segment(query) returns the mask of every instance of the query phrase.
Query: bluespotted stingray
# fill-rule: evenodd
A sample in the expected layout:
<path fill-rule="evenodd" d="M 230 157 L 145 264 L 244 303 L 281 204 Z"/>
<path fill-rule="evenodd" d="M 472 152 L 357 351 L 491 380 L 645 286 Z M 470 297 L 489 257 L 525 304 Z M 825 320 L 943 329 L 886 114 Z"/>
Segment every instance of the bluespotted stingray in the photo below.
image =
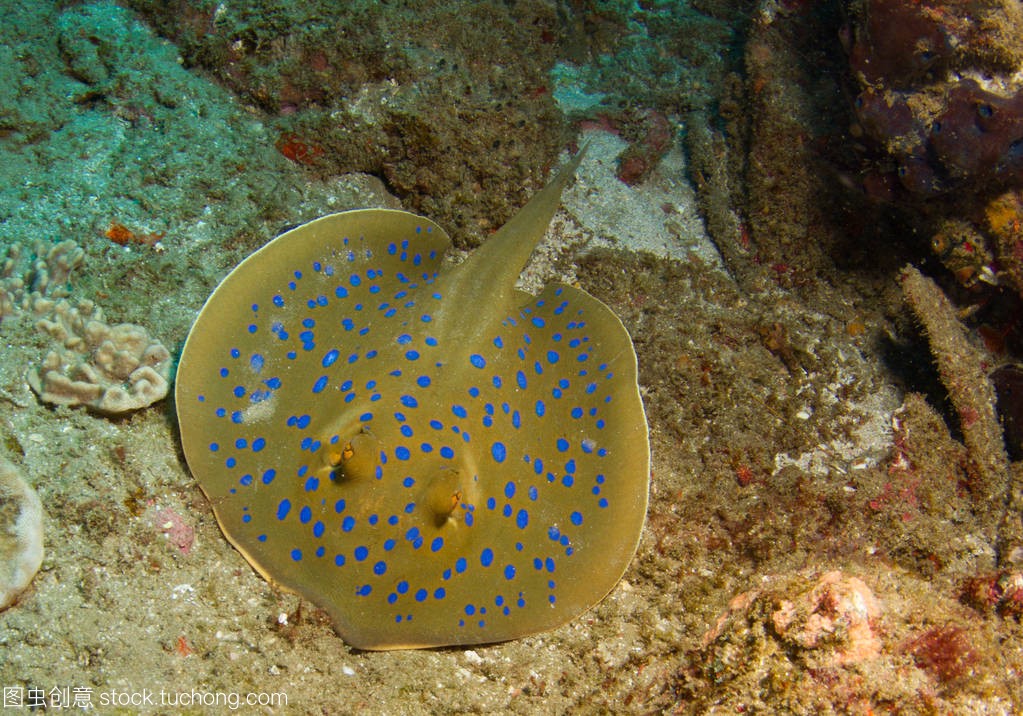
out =
<path fill-rule="evenodd" d="M 537 297 L 515 290 L 516 279 L 549 224 L 579 156 L 464 262 L 453 267 L 442 260 L 451 243 L 442 228 L 425 218 L 397 210 L 358 210 L 328 215 L 286 232 L 247 258 L 222 281 L 201 310 L 181 355 L 175 390 L 181 437 L 188 465 L 211 502 L 225 536 L 268 581 L 306 597 L 329 613 L 340 635 L 353 647 L 376 650 L 474 644 L 514 639 L 562 625 L 601 600 L 619 580 L 637 548 L 648 500 L 649 444 L 632 343 L 620 320 L 601 301 L 570 285 L 550 285 Z"/>

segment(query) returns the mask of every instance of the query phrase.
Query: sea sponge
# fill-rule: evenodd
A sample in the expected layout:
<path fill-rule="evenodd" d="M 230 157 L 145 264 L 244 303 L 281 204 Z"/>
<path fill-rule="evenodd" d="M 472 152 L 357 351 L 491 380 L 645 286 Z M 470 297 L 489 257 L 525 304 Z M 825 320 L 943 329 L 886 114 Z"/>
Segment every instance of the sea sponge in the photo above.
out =
<path fill-rule="evenodd" d="M 102 414 L 115 415 L 143 408 L 165 397 L 169 387 L 170 353 L 161 343 L 151 338 L 145 328 L 132 324 L 107 325 L 102 310 L 91 301 L 84 300 L 73 306 L 63 299 L 55 303 L 46 299 L 38 299 L 33 306 L 37 313 L 48 313 L 37 322 L 37 326 L 61 344 L 60 348 L 49 352 L 40 366 L 29 371 L 27 378 L 30 385 L 42 401 L 56 405 L 83 406 Z"/>
<path fill-rule="evenodd" d="M 43 512 L 41 503 L 35 491 L 25 481 L 17 468 L 5 459 L 0 458 L 0 610 L 5 609 L 14 603 L 19 595 L 29 584 L 40 567 L 43 557 Z"/>

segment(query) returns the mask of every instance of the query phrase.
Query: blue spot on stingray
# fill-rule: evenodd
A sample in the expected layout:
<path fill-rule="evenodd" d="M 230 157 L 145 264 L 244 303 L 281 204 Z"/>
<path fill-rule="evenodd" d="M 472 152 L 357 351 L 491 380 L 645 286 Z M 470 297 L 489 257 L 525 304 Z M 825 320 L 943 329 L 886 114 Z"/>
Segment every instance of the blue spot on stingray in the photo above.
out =
<path fill-rule="evenodd" d="M 517 513 L 516 518 L 516 524 L 518 528 L 523 529 L 527 526 L 528 522 L 528 512 L 523 509 Z"/>
<path fill-rule="evenodd" d="M 476 368 L 481 369 L 485 367 L 486 363 L 485 359 L 481 355 L 477 354 L 472 354 L 469 359 L 471 364 Z"/>
<path fill-rule="evenodd" d="M 463 573 L 467 568 L 467 560 L 463 557 L 461 557 L 456 560 L 455 565 L 455 571 L 458 573 Z"/>
<path fill-rule="evenodd" d="M 312 387 L 312 393 L 319 393 L 323 391 L 326 387 L 328 383 L 328 377 L 325 375 L 320 377 Z"/>
<path fill-rule="evenodd" d="M 291 507 L 291 503 L 288 499 L 284 499 L 279 503 L 276 516 L 278 520 L 284 520 L 289 512 Z"/>
<path fill-rule="evenodd" d="M 569 443 L 567 439 L 563 438 L 559 438 L 556 443 L 557 450 L 560 452 L 566 452 L 569 448 Z"/>
<path fill-rule="evenodd" d="M 524 390 L 527 386 L 527 381 L 525 373 L 523 371 L 519 370 L 516 375 L 516 382 L 519 388 Z"/>
<path fill-rule="evenodd" d="M 494 442 L 491 448 L 492 455 L 495 461 L 502 464 L 506 458 L 506 449 L 503 443 L 499 442 Z"/>
<path fill-rule="evenodd" d="M 572 524 L 577 526 L 581 525 L 583 521 L 583 517 L 581 513 L 577 512 L 573 512 L 570 516 L 570 520 Z"/>
<path fill-rule="evenodd" d="M 293 549 L 291 552 L 291 558 L 296 562 L 302 560 L 302 553 L 300 549 Z"/>
<path fill-rule="evenodd" d="M 504 490 L 504 493 L 507 499 L 511 499 L 514 497 L 516 490 L 516 485 L 512 480 L 506 483 Z"/>
<path fill-rule="evenodd" d="M 480 561 L 483 567 L 488 567 L 492 564 L 494 557 L 493 551 L 489 548 L 485 548 L 481 553 Z"/>
<path fill-rule="evenodd" d="M 326 353 L 322 361 L 323 367 L 328 367 L 335 363 L 339 356 L 339 352 L 337 349 L 333 349 Z"/>

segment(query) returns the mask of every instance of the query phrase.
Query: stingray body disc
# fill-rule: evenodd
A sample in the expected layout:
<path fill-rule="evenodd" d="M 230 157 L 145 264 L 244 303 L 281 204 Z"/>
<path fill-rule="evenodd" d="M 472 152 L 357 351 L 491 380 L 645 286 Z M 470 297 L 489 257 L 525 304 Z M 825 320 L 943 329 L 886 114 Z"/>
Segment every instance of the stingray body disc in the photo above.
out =
<path fill-rule="evenodd" d="M 624 327 L 607 307 L 581 290 L 551 285 L 538 298 L 519 294 L 517 306 L 465 305 L 458 292 L 467 283 L 440 270 L 448 239 L 432 222 L 400 211 L 366 210 L 325 217 L 282 235 L 238 266 L 213 293 L 196 321 L 181 357 L 177 381 L 177 404 L 185 454 L 227 537 L 267 579 L 302 594 L 330 613 L 342 637 L 356 648 L 383 649 L 482 643 L 515 638 L 561 625 L 601 599 L 618 581 L 635 551 L 646 510 L 649 456 L 646 422 L 636 383 L 636 358 Z"/>

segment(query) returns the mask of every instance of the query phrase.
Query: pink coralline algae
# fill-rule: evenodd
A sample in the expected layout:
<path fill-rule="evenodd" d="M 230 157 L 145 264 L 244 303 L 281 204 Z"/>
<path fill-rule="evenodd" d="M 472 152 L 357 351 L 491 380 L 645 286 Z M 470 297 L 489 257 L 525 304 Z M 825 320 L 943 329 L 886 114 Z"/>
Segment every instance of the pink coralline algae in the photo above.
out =
<path fill-rule="evenodd" d="M 808 584 L 803 578 L 782 579 L 774 589 L 747 591 L 733 598 L 726 611 L 702 638 L 701 650 L 723 644 L 762 620 L 767 634 L 791 656 L 797 657 L 806 664 L 818 668 L 830 668 L 866 662 L 881 655 L 883 645 L 877 626 L 882 611 L 880 603 L 871 590 L 860 578 L 837 571 L 829 571 Z"/>
<path fill-rule="evenodd" d="M 864 0 L 858 6 L 860 16 L 849 39 L 849 67 L 861 87 L 854 103 L 855 116 L 865 136 L 875 141 L 894 159 L 902 186 L 912 194 L 927 197 L 962 188 L 975 189 L 992 185 L 1023 185 L 1023 89 L 1013 79 L 1023 64 L 1023 50 L 1017 33 L 1002 31 L 1012 23 L 1012 8 L 995 0 L 961 0 L 952 3 L 935 0 Z"/>
<path fill-rule="evenodd" d="M 794 599 L 781 599 L 771 619 L 774 630 L 784 641 L 808 650 L 825 650 L 823 662 L 832 666 L 857 663 L 877 657 L 881 652 L 882 642 L 875 630 L 874 623 L 880 615 L 880 605 L 868 586 L 859 578 L 833 571 L 822 575 L 810 590 Z"/>
<path fill-rule="evenodd" d="M 151 518 L 152 524 L 164 534 L 169 544 L 178 550 L 183 555 L 188 555 L 194 543 L 194 528 L 185 521 L 183 517 L 171 508 L 163 508 L 156 511 Z"/>

